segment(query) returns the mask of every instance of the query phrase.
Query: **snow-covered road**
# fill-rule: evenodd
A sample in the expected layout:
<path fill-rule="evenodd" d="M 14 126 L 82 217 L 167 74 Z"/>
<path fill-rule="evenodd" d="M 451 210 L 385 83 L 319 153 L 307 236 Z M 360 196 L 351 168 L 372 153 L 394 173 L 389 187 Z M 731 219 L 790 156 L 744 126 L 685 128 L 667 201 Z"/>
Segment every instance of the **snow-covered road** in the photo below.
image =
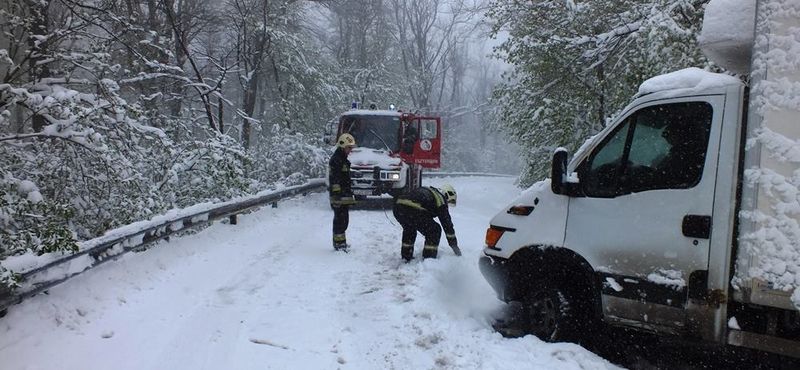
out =
<path fill-rule="evenodd" d="M 331 250 L 331 216 L 325 194 L 315 194 L 241 216 L 237 226 L 218 223 L 196 234 L 175 239 L 140 253 L 132 253 L 88 272 L 10 309 L 8 315 L 0 320 L 0 368 L 7 369 L 491 369 L 608 369 L 616 367 L 575 344 L 547 344 L 532 336 L 506 339 L 491 329 L 491 314 L 502 306 L 476 267 L 489 218 L 518 194 L 512 179 L 473 177 L 429 180 L 434 186 L 450 180 L 459 192 L 459 206 L 451 210 L 464 257 L 455 257 L 443 241 L 439 259 L 420 261 L 422 237 L 417 238 L 417 259 L 406 265 L 399 258 L 400 229 L 389 210 L 352 210 L 348 239 L 353 246 L 349 255 Z"/>

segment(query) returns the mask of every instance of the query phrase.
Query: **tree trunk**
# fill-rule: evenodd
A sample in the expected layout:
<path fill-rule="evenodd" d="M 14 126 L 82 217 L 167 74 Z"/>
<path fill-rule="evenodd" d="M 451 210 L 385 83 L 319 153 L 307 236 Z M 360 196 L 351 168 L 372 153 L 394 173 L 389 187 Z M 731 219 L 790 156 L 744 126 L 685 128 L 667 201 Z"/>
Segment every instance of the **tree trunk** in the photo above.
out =
<path fill-rule="evenodd" d="M 260 79 L 260 73 L 254 71 L 252 76 L 248 82 L 244 97 L 244 111 L 248 118 L 253 118 L 256 104 L 256 99 L 258 94 L 258 90 Z M 245 119 L 242 126 L 242 144 L 245 149 L 249 149 L 251 140 L 251 133 L 252 127 L 249 119 Z"/>
<path fill-rule="evenodd" d="M 598 65 L 598 78 L 600 90 L 599 95 L 599 116 L 600 124 L 599 129 L 592 128 L 593 130 L 592 134 L 600 131 L 605 125 L 604 118 L 605 120 L 605 101 L 604 76 L 604 72 L 603 65 L 602 63 Z"/>
<path fill-rule="evenodd" d="M 167 19 L 170 24 L 178 43 L 195 74 L 196 79 L 200 84 L 204 84 L 205 82 L 199 67 L 192 56 L 190 55 L 187 42 L 182 36 L 180 25 L 177 23 L 176 16 L 173 12 L 173 0 L 163 0 L 163 4 L 165 8 Z M 212 106 L 210 101 L 209 92 L 207 87 L 195 87 L 201 99 L 209 125 L 214 131 L 218 131 Z"/>
<path fill-rule="evenodd" d="M 218 103 L 218 117 L 219 131 L 224 134 L 225 133 L 224 126 L 224 100 L 221 95 L 217 99 Z M 222 93 L 222 82 L 220 82 L 219 87 L 219 92 Z"/>
<path fill-rule="evenodd" d="M 30 81 L 32 85 L 39 83 L 42 79 L 50 77 L 50 72 L 48 66 L 44 64 L 39 65 L 47 56 L 49 50 L 47 42 L 43 42 L 35 43 L 39 38 L 35 36 L 44 36 L 48 35 L 48 14 L 50 1 L 39 1 L 33 0 L 28 2 L 28 6 L 33 16 L 33 22 L 29 31 L 31 35 L 28 40 L 31 56 L 29 60 L 30 74 Z M 34 112 L 32 118 L 32 127 L 34 132 L 41 132 L 47 124 L 45 117 Z"/>

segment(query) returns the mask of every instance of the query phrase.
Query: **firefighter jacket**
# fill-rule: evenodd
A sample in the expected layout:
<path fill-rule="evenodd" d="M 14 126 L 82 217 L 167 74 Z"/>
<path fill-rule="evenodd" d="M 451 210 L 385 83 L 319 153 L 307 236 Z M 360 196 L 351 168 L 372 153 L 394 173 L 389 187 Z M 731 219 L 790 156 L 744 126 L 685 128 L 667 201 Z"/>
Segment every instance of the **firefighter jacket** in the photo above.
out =
<path fill-rule="evenodd" d="M 337 148 L 329 162 L 329 173 L 328 175 L 330 200 L 332 205 L 346 205 L 355 204 L 351 187 L 350 168 L 350 163 L 343 148 Z"/>
<path fill-rule="evenodd" d="M 410 193 L 403 195 L 398 198 L 397 203 L 422 211 L 422 213 L 432 218 L 438 218 L 445 233 L 449 246 L 457 245 L 457 241 L 453 224 L 446 199 L 439 189 L 432 187 L 421 187 Z"/>

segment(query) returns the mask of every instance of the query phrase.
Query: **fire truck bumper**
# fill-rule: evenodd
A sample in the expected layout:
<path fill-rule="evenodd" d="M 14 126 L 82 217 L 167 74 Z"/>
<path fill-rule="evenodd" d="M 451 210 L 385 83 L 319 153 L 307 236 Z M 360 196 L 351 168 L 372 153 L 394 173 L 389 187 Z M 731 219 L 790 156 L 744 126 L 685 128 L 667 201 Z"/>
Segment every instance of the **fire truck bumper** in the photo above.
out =
<path fill-rule="evenodd" d="M 379 195 L 388 193 L 394 189 L 401 188 L 405 185 L 401 183 L 403 177 L 400 171 L 385 170 L 378 167 L 372 169 L 351 169 L 351 173 L 354 195 Z"/>

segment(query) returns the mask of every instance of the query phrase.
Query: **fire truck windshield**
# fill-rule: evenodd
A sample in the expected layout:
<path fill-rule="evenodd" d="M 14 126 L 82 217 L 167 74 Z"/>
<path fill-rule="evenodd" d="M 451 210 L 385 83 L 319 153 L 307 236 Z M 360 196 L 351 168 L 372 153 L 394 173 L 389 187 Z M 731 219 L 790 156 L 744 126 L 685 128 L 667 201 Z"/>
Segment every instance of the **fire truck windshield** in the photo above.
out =
<path fill-rule="evenodd" d="M 380 115 L 346 115 L 342 121 L 342 132 L 351 133 L 354 137 L 358 147 L 363 147 L 375 149 L 386 149 L 393 153 L 399 152 L 399 140 L 400 120 L 400 116 Z"/>

